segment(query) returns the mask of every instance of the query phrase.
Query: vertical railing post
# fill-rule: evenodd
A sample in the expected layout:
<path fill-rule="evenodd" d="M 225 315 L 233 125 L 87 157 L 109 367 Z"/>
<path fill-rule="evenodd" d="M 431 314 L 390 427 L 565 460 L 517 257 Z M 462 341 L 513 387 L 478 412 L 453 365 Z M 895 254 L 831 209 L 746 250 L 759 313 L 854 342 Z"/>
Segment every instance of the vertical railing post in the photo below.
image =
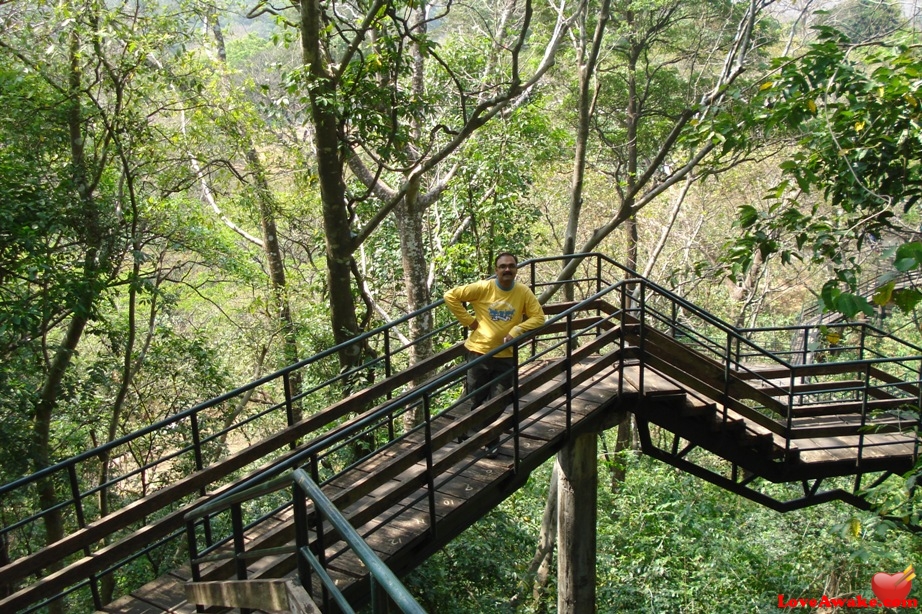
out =
<path fill-rule="evenodd" d="M 916 372 L 916 379 L 913 383 L 917 392 L 917 407 L 920 411 L 920 414 L 922 414 L 922 359 L 920 359 Z"/>
<path fill-rule="evenodd" d="M 794 388 L 797 378 L 796 365 L 791 371 L 789 377 L 789 384 L 787 408 L 785 440 L 785 457 L 784 462 L 787 462 L 791 447 L 791 442 L 793 431 L 793 417 L 794 395 Z"/>
<path fill-rule="evenodd" d="M 196 469 L 200 471 L 203 469 L 203 457 L 201 449 L 201 439 L 198 418 L 198 413 L 191 413 L 190 417 L 193 445 L 193 452 Z M 204 496 L 204 488 L 202 493 Z"/>
<path fill-rule="evenodd" d="M 309 549 L 309 523 L 307 511 L 307 495 L 301 488 L 296 480 L 292 480 L 292 503 L 294 520 L 297 570 L 299 581 L 311 597 L 313 597 L 313 589 L 310 563 L 302 552 Z"/>
<path fill-rule="evenodd" d="M 384 365 L 385 369 L 385 377 L 390 378 L 392 374 L 392 362 L 390 332 L 390 328 L 386 328 L 384 331 L 384 347 L 385 361 Z M 390 392 L 388 397 L 390 399 Z"/>
<path fill-rule="evenodd" d="M 82 498 L 75 463 L 69 463 L 67 467 L 72 500 L 73 500 L 76 519 L 79 528 L 83 530 L 86 526 L 85 514 L 82 503 Z M 96 574 L 91 574 L 89 578 L 90 588 L 95 608 L 101 611 L 104 605 L 99 592 Z M 102 499 L 107 496 L 108 489 L 106 484 L 99 484 L 99 495 Z M 91 552 L 89 546 L 84 546 L 83 550 L 86 556 L 90 556 Z M 107 462 L 105 459 L 101 462 Z"/>
<path fill-rule="evenodd" d="M 379 590 L 373 574 L 369 574 L 370 606 L 372 614 L 386 614 L 386 609 L 382 609 L 383 604 L 379 594 Z"/>
<path fill-rule="evenodd" d="M 79 485 L 79 481 L 74 463 L 68 463 L 68 472 L 71 494 L 74 504 L 75 513 L 78 526 L 82 529 L 86 527 L 86 524 Z M 106 484 L 99 484 L 101 496 L 105 496 L 106 488 Z"/>
<path fill-rule="evenodd" d="M 572 385 L 572 371 L 573 367 L 572 358 L 573 345 L 574 341 L 572 338 L 572 311 L 568 311 L 566 321 L 566 334 L 567 338 L 566 349 L 566 366 L 565 377 L 566 381 L 565 385 L 566 399 L 566 432 L 568 439 L 571 433 L 572 417 L 572 400 L 573 396 Z"/>
<path fill-rule="evenodd" d="M 618 365 L 618 393 L 619 397 L 623 397 L 624 387 L 624 368 L 626 344 L 627 324 L 626 299 L 626 284 L 622 281 L 619 287 L 620 301 L 620 319 L 621 333 L 619 336 L 619 347 L 620 359 Z"/>
<path fill-rule="evenodd" d="M 513 346 L 513 362 L 514 366 L 513 373 L 512 398 L 513 420 L 513 473 L 518 474 L 520 462 L 520 451 L 519 447 L 520 441 L 520 416 L 519 393 L 519 349 L 517 344 Z"/>
<path fill-rule="evenodd" d="M 860 480 L 862 466 L 863 454 L 863 450 L 867 420 L 868 404 L 868 398 L 870 389 L 871 369 L 870 364 L 866 364 L 864 370 L 864 388 L 861 403 L 861 421 L 859 431 L 858 451 L 856 462 L 856 478 Z"/>
<path fill-rule="evenodd" d="M 204 462 L 201 447 L 201 438 L 198 420 L 198 412 L 190 414 L 190 424 L 192 433 L 193 447 L 193 451 L 196 467 L 199 471 L 203 469 Z M 206 543 L 210 546 L 213 542 L 212 529 L 210 516 L 205 516 L 203 523 L 205 534 Z M 206 496 L 206 489 L 203 485 L 199 490 L 202 497 Z"/>
<path fill-rule="evenodd" d="M 325 570 L 326 566 L 325 544 L 322 515 L 319 509 L 315 506 L 314 512 L 315 522 L 315 533 L 316 537 L 315 541 L 314 552 L 320 567 Z M 319 485 L 321 484 L 319 473 L 319 460 L 317 454 L 315 453 L 309 457 L 311 476 L 314 482 Z M 329 610 L 330 604 L 330 596 L 328 591 L 325 586 L 321 582 L 321 600 L 324 611 Z M 308 527 L 310 522 L 308 517 Z"/>
<path fill-rule="evenodd" d="M 238 580 L 247 580 L 247 575 L 245 552 L 245 546 L 244 529 L 242 511 L 242 503 L 236 503 L 231 506 L 231 513 L 233 536 L 235 559 L 235 571 Z"/>
<path fill-rule="evenodd" d="M 645 322 L 646 318 L 646 286 L 641 280 L 640 285 L 640 303 L 638 307 L 639 335 L 639 341 L 640 357 L 638 381 L 639 383 L 639 394 L 644 398 L 645 382 L 645 369 L 646 359 L 645 354 L 646 326 Z M 633 300 L 629 297 L 628 300 Z"/>
<path fill-rule="evenodd" d="M 731 362 L 733 338 L 733 331 L 728 330 L 727 334 L 724 361 L 724 386 L 722 403 L 723 407 L 722 418 L 723 423 L 726 424 L 728 420 L 728 408 L 730 396 L 729 391 L 731 376 Z"/>
<path fill-rule="evenodd" d="M 198 550 L 197 541 L 195 533 L 195 523 L 194 519 L 186 520 L 186 526 L 187 546 L 189 553 L 191 572 L 191 582 L 200 582 L 202 579 L 200 565 L 197 560 L 198 558 Z M 196 612 L 200 613 L 205 612 L 205 606 L 200 604 L 196 604 Z"/>
<path fill-rule="evenodd" d="M 678 306 L 675 300 L 672 300 L 670 304 L 670 334 L 673 339 L 677 339 L 678 329 L 677 323 L 678 315 Z"/>
<path fill-rule="evenodd" d="M 287 371 L 283 373 L 283 392 L 285 400 L 285 405 L 287 425 L 291 427 L 294 423 L 294 417 L 293 398 L 290 377 L 290 372 Z"/>
<path fill-rule="evenodd" d="M 430 397 L 428 391 L 425 391 L 422 396 L 423 401 L 426 467 L 426 477 L 428 492 L 428 499 L 430 519 L 430 533 L 433 538 L 436 536 L 436 515 L 435 492 L 433 464 L 431 428 L 431 420 Z"/>
<path fill-rule="evenodd" d="M 390 378 L 392 374 L 391 338 L 390 331 L 390 327 L 384 329 L 384 359 L 385 379 Z M 388 431 L 388 438 L 392 442 L 395 438 L 394 416 L 392 412 L 387 415 Z M 386 397 L 387 401 L 392 399 L 392 391 L 388 390 Z"/>
<path fill-rule="evenodd" d="M 918 436 L 920 424 L 922 421 L 922 360 L 920 360 L 916 373 L 917 380 L 913 383 L 918 391 L 916 402 L 916 406 L 918 414 L 916 426 Z M 919 451 L 919 436 L 915 437 L 914 450 L 914 458 L 918 459 Z"/>
<path fill-rule="evenodd" d="M 859 353 L 858 360 L 864 360 L 865 356 L 866 345 L 866 341 L 867 325 L 862 324 L 860 329 L 861 331 L 860 336 L 859 349 Z"/>
<path fill-rule="evenodd" d="M 600 255 L 597 253 L 595 257 L 596 261 L 596 293 L 601 292 L 602 284 L 602 260 Z"/>

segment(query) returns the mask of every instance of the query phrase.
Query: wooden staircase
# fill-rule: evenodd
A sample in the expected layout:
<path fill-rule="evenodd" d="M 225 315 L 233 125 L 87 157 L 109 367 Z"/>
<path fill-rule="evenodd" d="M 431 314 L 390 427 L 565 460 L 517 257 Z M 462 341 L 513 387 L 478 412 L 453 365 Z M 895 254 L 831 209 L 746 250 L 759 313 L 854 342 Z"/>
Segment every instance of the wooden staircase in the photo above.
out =
<path fill-rule="evenodd" d="M 904 415 L 901 411 L 918 407 L 919 387 L 901 382 L 889 392 L 879 386 L 867 389 L 867 380 L 849 379 L 856 365 L 824 365 L 820 368 L 766 368 L 748 367 L 730 369 L 701 354 L 685 351 L 672 339 L 655 330 L 645 330 L 642 342 L 636 326 L 625 327 L 635 355 L 641 356 L 639 365 L 625 370 L 624 377 L 645 394 L 635 411 L 643 452 L 781 512 L 836 499 L 866 509 L 869 505 L 860 495 L 861 477 L 871 474 L 878 482 L 889 476 L 910 471 L 918 459 L 917 414 Z M 802 495 L 781 501 L 752 488 L 759 479 L 774 483 L 799 483 Z M 672 444 L 667 449 L 656 445 L 649 429 L 653 424 L 672 434 Z M 821 491 L 824 480 L 846 476 L 855 479 L 851 490 L 837 485 Z M 860 366 L 882 383 L 896 384 L 895 380 L 876 367 Z M 692 462 L 690 452 L 702 449 L 721 462 Z M 852 397 L 857 392 L 866 392 L 863 399 L 828 401 L 823 397 Z M 808 377 L 825 376 L 824 381 L 802 382 Z M 793 398 L 814 400 L 795 405 Z"/>
<path fill-rule="evenodd" d="M 738 330 L 597 254 L 595 274 L 573 283 L 587 285 L 582 299 L 546 306 L 549 323 L 518 343 L 520 370 L 514 391 L 470 413 L 459 398 L 464 377 L 463 349 L 443 327 L 436 355 L 417 363 L 407 358 L 409 345 L 394 349 L 395 328 L 407 320 L 391 323 L 355 341 L 375 349 L 374 359 L 351 379 L 366 382 L 350 396 L 236 452 L 204 465 L 203 447 L 228 433 L 202 434 L 180 454 L 196 471 L 101 517 L 87 516 L 94 486 L 81 487 L 71 476 L 92 475 L 101 452 L 95 449 L 55 466 L 42 476 L 31 476 L 0 488 L 0 497 L 28 498 L 38 479 L 50 477 L 71 487 L 60 505 L 74 525 L 65 538 L 45 548 L 15 555 L 17 534 L 40 534 L 44 511 L 0 526 L 0 538 L 12 543 L 12 560 L 0 567 L 0 612 L 31 612 L 74 591 L 94 592 L 99 577 L 145 555 L 152 544 L 176 550 L 194 542 L 192 567 L 173 571 L 151 584 L 99 609 L 110 613 L 195 611 L 185 595 L 184 583 L 262 581 L 291 575 L 296 567 L 290 493 L 278 506 L 232 502 L 227 497 L 298 467 L 308 469 L 330 498 L 383 558 L 399 573 L 413 568 L 520 487 L 533 469 L 555 455 L 575 434 L 602 431 L 632 413 L 645 453 L 780 512 L 837 499 L 864 508 L 863 487 L 912 469 L 918 457 L 921 349 L 886 336 L 887 347 L 899 347 L 900 356 L 883 355 L 864 340 L 883 333 L 860 323 L 861 343 L 812 363 L 762 349 L 764 330 Z M 319 355 L 182 413 L 136 435 L 143 438 L 187 423 L 196 432 L 202 415 L 224 402 L 238 402 L 257 391 L 280 413 L 296 404 L 285 379 L 297 369 L 310 370 Z M 311 542 L 341 586 L 359 601 L 368 597 L 367 578 L 356 559 L 325 526 L 311 529 Z M 425 422 L 406 433 L 400 426 L 403 414 L 422 409 Z M 502 443 L 498 459 L 485 458 L 480 446 L 499 435 Z M 222 510 L 193 521 L 197 509 L 218 503 Z M 342 376 L 338 375 L 315 388 L 328 396 Z M 104 452 L 113 457 L 136 436 L 130 435 Z M 769 331 L 782 338 L 812 331 Z M 620 275 L 615 281 L 606 280 L 603 265 Z M 539 275 L 534 261 L 531 282 L 557 273 Z M 477 433 L 461 443 L 456 439 L 473 428 Z M 323 354 L 331 358 L 343 348 L 332 348 Z"/>

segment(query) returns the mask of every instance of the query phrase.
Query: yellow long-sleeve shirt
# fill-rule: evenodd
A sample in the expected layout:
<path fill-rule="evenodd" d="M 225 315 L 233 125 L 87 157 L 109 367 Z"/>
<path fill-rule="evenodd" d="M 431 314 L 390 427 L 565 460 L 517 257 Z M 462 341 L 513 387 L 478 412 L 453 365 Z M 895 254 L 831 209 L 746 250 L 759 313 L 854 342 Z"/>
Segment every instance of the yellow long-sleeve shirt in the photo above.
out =
<path fill-rule="evenodd" d="M 494 279 L 489 279 L 453 288 L 445 293 L 444 297 L 446 306 L 463 326 L 468 327 L 474 321 L 478 321 L 478 326 L 469 336 L 464 345 L 471 351 L 484 354 L 501 345 L 506 335 L 516 337 L 527 331 L 537 328 L 545 322 L 545 315 L 541 306 L 534 294 L 527 286 L 515 282 L 510 290 L 503 290 Z M 497 357 L 512 357 L 512 348 L 498 352 Z M 473 317 L 463 303 L 469 304 L 474 313 Z"/>

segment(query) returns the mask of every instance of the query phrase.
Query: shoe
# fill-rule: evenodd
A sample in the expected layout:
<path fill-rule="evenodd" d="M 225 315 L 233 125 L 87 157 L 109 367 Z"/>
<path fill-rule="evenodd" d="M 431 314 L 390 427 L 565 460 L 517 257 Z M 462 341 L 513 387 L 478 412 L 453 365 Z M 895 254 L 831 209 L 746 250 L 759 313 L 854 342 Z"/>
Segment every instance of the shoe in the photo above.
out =
<path fill-rule="evenodd" d="M 484 451 L 485 457 L 489 459 L 495 459 L 498 455 L 499 441 L 498 439 L 490 442 L 484 446 Z"/>
<path fill-rule="evenodd" d="M 474 435 L 477 431 L 471 429 L 466 432 L 457 436 L 456 439 L 457 443 L 462 443 Z"/>

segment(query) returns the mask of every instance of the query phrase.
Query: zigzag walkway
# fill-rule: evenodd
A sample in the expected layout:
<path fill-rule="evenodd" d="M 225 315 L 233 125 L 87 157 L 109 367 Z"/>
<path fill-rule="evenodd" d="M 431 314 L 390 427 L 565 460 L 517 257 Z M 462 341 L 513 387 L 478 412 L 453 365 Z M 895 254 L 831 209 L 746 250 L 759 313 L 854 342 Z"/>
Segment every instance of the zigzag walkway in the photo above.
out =
<path fill-rule="evenodd" d="M 97 490 L 73 484 L 71 502 L 79 526 L 61 541 L 0 566 L 0 612 L 33 612 L 45 607 L 44 599 L 90 588 L 96 601 L 98 579 L 160 546 L 182 551 L 182 534 L 195 546 L 193 566 L 175 570 L 97 610 L 113 613 L 194 612 L 185 590 L 209 582 L 252 582 L 293 576 L 297 565 L 290 492 L 249 493 L 241 490 L 296 467 L 309 467 L 316 482 L 380 557 L 399 575 L 415 568 L 525 483 L 530 473 L 567 445 L 575 433 L 603 431 L 633 413 L 645 453 L 780 511 L 837 499 L 866 508 L 862 488 L 911 469 L 918 456 L 917 434 L 922 350 L 862 324 L 845 331 L 856 343 L 842 346 L 836 359 L 802 365 L 766 348 L 790 346 L 791 328 L 737 330 L 601 256 L 594 255 L 595 273 L 584 299 L 546 307 L 551 320 L 517 347 L 520 365 L 514 389 L 471 412 L 459 394 L 466 370 L 456 343 L 422 361 L 405 361 L 408 345 L 392 350 L 395 322 L 357 341 L 382 351 L 364 374 L 383 371 L 386 376 L 317 414 L 296 421 L 291 410 L 297 401 L 288 383 L 291 371 L 311 366 L 314 358 L 152 427 L 145 437 L 175 431 L 179 420 L 191 420 L 194 445 L 183 449 L 201 469 L 104 517 L 86 519 L 86 504 Z M 266 411 L 288 411 L 289 426 L 207 466 L 205 444 L 226 439 L 229 430 L 201 434 L 204 412 L 260 391 L 267 397 L 281 389 L 285 397 Z M 325 523 L 306 538 L 339 588 L 356 604 L 369 599 L 367 571 Z M 3 527 L 0 537 L 15 542 L 19 531 L 45 519 L 47 511 Z M 81 463 L 96 462 L 97 450 L 52 469 L 72 476 L 88 472 Z M 0 488 L 0 498 L 36 483 L 31 478 Z M 481 446 L 499 436 L 499 456 L 486 459 Z M 413 411 L 423 422 L 407 432 L 400 426 Z M 606 280 L 602 264 L 624 277 Z M 319 600 L 322 593 L 314 575 L 311 588 Z M 208 507 L 205 519 L 188 515 Z M 532 261 L 532 286 L 539 276 Z"/>
<path fill-rule="evenodd" d="M 433 418 L 431 440 L 434 493 L 427 485 L 426 438 L 418 431 L 351 468 L 324 486 L 324 491 L 385 563 L 398 574 L 410 570 L 453 539 L 525 483 L 531 471 L 551 458 L 573 433 L 602 430 L 624 418 L 623 403 L 638 397 L 633 387 L 619 392 L 616 353 L 579 363 L 571 372 L 572 393 L 568 401 L 560 393 L 565 377 L 561 374 L 547 380 L 548 375 L 561 370 L 560 361 L 536 364 L 520 376 L 519 420 L 516 424 L 508 398 L 498 398 L 471 414 L 462 405 Z M 191 578 L 189 572 L 169 575 L 103 608 L 106 613 L 167 612 L 192 612 L 195 608 L 187 601 L 183 586 Z M 363 564 L 339 541 L 326 548 L 327 571 L 347 597 L 361 601 L 368 591 Z M 294 531 L 291 514 L 286 511 L 248 536 L 247 551 L 287 546 L 293 551 Z M 292 573 L 296 564 L 294 552 L 261 558 L 247 568 L 250 581 Z M 233 561 L 229 560 L 202 570 L 202 581 L 233 578 Z M 459 444 L 456 433 L 464 431 L 482 415 L 495 414 L 493 422 Z M 497 457 L 488 459 L 480 448 L 497 434 L 501 438 Z M 316 595 L 322 594 L 319 584 L 313 588 Z M 332 532 L 325 537 L 334 543 Z"/>

